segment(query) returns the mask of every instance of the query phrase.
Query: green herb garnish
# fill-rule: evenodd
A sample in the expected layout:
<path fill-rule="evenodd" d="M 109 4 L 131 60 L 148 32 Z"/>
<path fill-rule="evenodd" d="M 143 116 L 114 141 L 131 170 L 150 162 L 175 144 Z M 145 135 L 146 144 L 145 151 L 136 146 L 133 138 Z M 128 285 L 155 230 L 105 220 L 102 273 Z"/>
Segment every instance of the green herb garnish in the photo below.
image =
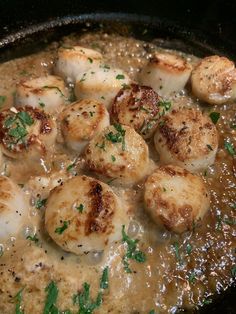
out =
<path fill-rule="evenodd" d="M 225 148 L 231 156 L 234 156 L 236 154 L 235 149 L 233 144 L 225 140 L 224 145 Z"/>
<path fill-rule="evenodd" d="M 66 169 L 67 171 L 71 171 L 75 166 L 75 163 L 71 163 L 73 164 L 68 165 Z"/>
<path fill-rule="evenodd" d="M 57 300 L 58 294 L 58 290 L 57 286 L 54 281 L 51 281 L 47 287 L 46 286 L 45 292 L 47 292 L 47 295 L 43 312 L 43 314 L 55 314 L 59 312 L 55 305 Z"/>
<path fill-rule="evenodd" d="M 162 111 L 160 113 L 160 117 L 166 114 L 166 112 L 168 112 L 171 108 L 171 102 L 169 101 L 159 101 L 158 104 L 157 104 L 159 108 L 162 108 Z"/>
<path fill-rule="evenodd" d="M 21 288 L 19 292 L 18 290 L 18 292 L 14 297 L 14 298 L 16 301 L 15 314 L 24 314 L 24 311 L 22 309 L 22 293 L 24 289 L 23 287 L 22 290 Z"/>
<path fill-rule="evenodd" d="M 89 57 L 88 56 L 88 61 L 91 63 L 93 63 L 93 59 Z"/>
<path fill-rule="evenodd" d="M 38 198 L 36 201 L 35 205 L 36 209 L 40 209 L 45 206 L 47 199 L 44 199 Z"/>
<path fill-rule="evenodd" d="M 220 113 L 218 112 L 211 112 L 209 116 L 214 124 L 218 124 L 217 123 L 220 117 Z"/>
<path fill-rule="evenodd" d="M 41 102 L 39 102 L 39 106 L 43 108 L 45 107 L 45 103 Z"/>
<path fill-rule="evenodd" d="M 39 241 L 39 239 L 38 239 L 36 234 L 32 236 L 30 236 L 30 235 L 25 238 L 35 243 L 36 245 Z"/>
<path fill-rule="evenodd" d="M 190 272 L 190 273 L 188 277 L 188 281 L 191 283 L 195 283 L 196 279 L 195 272 L 194 271 Z"/>
<path fill-rule="evenodd" d="M 59 93 L 61 96 L 62 97 L 66 98 L 64 94 L 62 92 L 60 88 L 56 86 L 48 86 L 46 85 L 41 88 L 48 89 L 56 89 Z"/>
<path fill-rule="evenodd" d="M 113 163 L 114 162 L 116 161 L 116 157 L 113 155 L 111 155 L 111 159 Z"/>
<path fill-rule="evenodd" d="M 179 243 L 178 242 L 174 242 L 173 246 L 174 250 L 174 252 L 176 259 L 179 263 L 181 263 L 181 259 L 179 249 Z"/>
<path fill-rule="evenodd" d="M 106 140 L 111 141 L 113 143 L 122 143 L 122 149 L 124 152 L 125 148 L 125 136 L 126 130 L 119 124 L 114 124 L 114 128 L 116 129 L 117 133 L 113 133 L 112 131 L 105 135 Z"/>
<path fill-rule="evenodd" d="M 206 299 L 203 299 L 202 303 L 205 305 L 211 304 L 213 300 L 210 298 Z"/>
<path fill-rule="evenodd" d="M 118 74 L 116 77 L 117 80 L 120 80 L 125 79 L 125 76 L 122 74 Z"/>
<path fill-rule="evenodd" d="M 107 151 L 105 149 L 105 141 L 103 141 L 102 144 L 96 143 L 96 145 L 95 146 L 103 150 L 103 151 Z"/>
<path fill-rule="evenodd" d="M 235 266 L 231 269 L 231 273 L 233 277 L 236 277 L 236 266 Z"/>
<path fill-rule="evenodd" d="M 130 238 L 126 233 L 125 231 L 125 227 L 123 224 L 122 229 L 122 242 L 127 244 L 127 250 L 122 260 L 123 262 L 124 268 L 127 273 L 132 273 L 132 270 L 130 269 L 128 260 L 130 259 L 134 260 L 139 263 L 142 263 L 146 261 L 146 257 L 145 253 L 137 249 L 137 244 L 139 240 L 135 239 L 135 240 Z"/>
<path fill-rule="evenodd" d="M 186 251 L 188 255 L 190 255 L 192 251 L 192 247 L 190 243 L 187 243 L 186 247 Z"/>
<path fill-rule="evenodd" d="M 81 204 L 75 208 L 80 212 L 81 213 L 82 213 L 84 209 L 84 205 L 82 204 Z"/>
<path fill-rule="evenodd" d="M 103 289 L 107 289 L 109 285 L 108 282 L 108 270 L 109 272 L 108 266 L 104 268 L 102 276 L 100 282 L 100 288 Z"/>
<path fill-rule="evenodd" d="M 69 221 L 63 221 L 63 225 L 61 227 L 57 227 L 55 230 L 55 233 L 61 234 L 67 229 L 69 225 Z"/>
<path fill-rule="evenodd" d="M 150 310 L 148 314 L 155 314 L 155 312 L 153 308 L 151 311 Z"/>

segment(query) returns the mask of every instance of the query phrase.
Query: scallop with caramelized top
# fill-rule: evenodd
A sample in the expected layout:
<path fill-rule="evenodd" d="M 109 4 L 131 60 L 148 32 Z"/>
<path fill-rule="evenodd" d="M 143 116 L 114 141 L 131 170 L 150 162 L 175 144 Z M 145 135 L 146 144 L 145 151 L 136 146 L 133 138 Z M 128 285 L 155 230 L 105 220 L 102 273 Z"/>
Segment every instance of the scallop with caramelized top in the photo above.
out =
<path fill-rule="evenodd" d="M 122 225 L 127 224 L 128 218 L 125 208 L 121 202 L 109 186 L 93 178 L 85 176 L 78 176 L 66 181 L 63 185 L 56 188 L 52 191 L 47 201 L 46 207 L 45 220 L 46 228 L 49 234 L 54 241 L 65 250 L 77 254 L 82 254 L 91 251 L 102 251 L 112 243 L 122 239 Z"/>
<path fill-rule="evenodd" d="M 98 133 L 107 126 L 109 125 L 109 115 L 105 106 L 95 100 L 89 100 L 88 99 L 84 100 L 75 102 L 64 109 L 60 116 L 61 124 L 61 129 L 64 140 L 67 146 L 74 150 L 79 152 L 82 151 L 88 142 L 90 140 Z"/>
<path fill-rule="evenodd" d="M 45 154 L 48 150 L 52 148 L 56 138 L 57 130 L 55 121 L 47 114 L 43 111 L 32 107 L 22 107 L 17 110 L 17 109 L 13 107 L 0 112 L 0 145 L 4 154 L 9 157 L 19 159 L 39 157 Z"/>
<path fill-rule="evenodd" d="M 35 78 L 22 81 L 17 85 L 16 96 L 16 107 L 19 107 L 27 105 L 36 108 L 40 108 L 47 112 L 52 113 L 60 112 L 65 104 L 68 102 L 68 98 L 69 94 L 64 82 L 61 78 L 56 76 L 48 75 L 49 76 Z"/>
<path fill-rule="evenodd" d="M 236 99 L 236 71 L 234 63 L 226 58 L 215 55 L 213 56 L 207 57 L 201 60 L 192 73 L 191 79 L 192 87 L 193 94 L 201 100 L 205 101 L 210 104 L 215 105 L 219 105 Z"/>
<path fill-rule="evenodd" d="M 109 66 L 101 64 L 100 66 L 95 68 L 91 71 L 84 72 L 82 75 L 78 76 L 75 86 L 75 94 L 78 100 L 85 99 L 95 99 L 103 103 L 107 107 L 109 107 L 114 99 L 119 90 L 124 86 L 128 85 L 131 81 L 127 74 L 123 71 L 119 69 L 114 69 Z"/>
<path fill-rule="evenodd" d="M 150 87 L 137 85 L 138 84 L 131 84 L 129 88 L 124 88 L 119 91 L 112 105 L 111 112 L 111 117 L 113 121 L 119 123 L 133 127 L 136 131 L 146 139 L 151 137 L 157 126 L 159 115 L 159 109 L 158 104 L 160 99 L 157 93 Z"/>
<path fill-rule="evenodd" d="M 105 177 L 115 179 L 114 183 L 128 184 L 132 184 L 137 182 L 143 178 L 146 175 L 149 162 L 148 146 L 140 135 L 131 127 L 118 124 L 115 124 L 104 129 L 92 139 L 85 150 L 85 160 L 88 168 Z"/>
<path fill-rule="evenodd" d="M 205 169 L 214 162 L 218 146 L 218 134 L 215 126 L 208 116 L 203 115 L 201 111 L 193 108 L 180 108 L 176 110 L 173 110 L 162 118 L 155 135 L 154 140 L 156 149 L 160 155 L 160 161 L 164 164 L 173 164 L 178 165 L 192 172 L 200 171 Z"/>
<path fill-rule="evenodd" d="M 28 209 L 27 203 L 24 195 L 18 185 L 13 182 L 10 178 L 4 176 L 0 176 L 0 241 L 4 241 L 8 239 L 13 236 L 17 235 L 23 226 L 25 217 L 27 215 Z"/>
<path fill-rule="evenodd" d="M 189 78 L 191 73 L 192 67 L 187 61 L 187 60 L 175 54 L 171 53 L 164 53 L 156 52 L 146 65 L 142 70 L 139 77 L 140 82 L 144 85 L 151 86 L 160 96 L 167 97 L 173 92 L 177 92 L 182 90 L 185 86 Z"/>
<path fill-rule="evenodd" d="M 146 209 L 151 216 L 154 222 L 159 226 L 164 226 L 167 230 L 179 233 L 192 229 L 197 221 L 203 217 L 209 208 L 210 204 L 210 197 L 208 192 L 201 177 L 192 174 L 186 170 L 177 166 L 167 165 L 168 166 L 159 167 L 153 174 L 149 176 L 145 184 L 145 190 L 144 197 Z"/>
<path fill-rule="evenodd" d="M 67 46 L 69 47 L 63 47 L 59 48 L 58 53 L 58 59 L 57 57 L 55 72 L 60 76 L 61 76 L 69 82 L 75 82 L 78 76 L 90 70 L 96 66 L 102 61 L 102 57 L 101 53 L 97 52 L 97 51 L 79 46 L 71 46 L 73 47 Z"/>

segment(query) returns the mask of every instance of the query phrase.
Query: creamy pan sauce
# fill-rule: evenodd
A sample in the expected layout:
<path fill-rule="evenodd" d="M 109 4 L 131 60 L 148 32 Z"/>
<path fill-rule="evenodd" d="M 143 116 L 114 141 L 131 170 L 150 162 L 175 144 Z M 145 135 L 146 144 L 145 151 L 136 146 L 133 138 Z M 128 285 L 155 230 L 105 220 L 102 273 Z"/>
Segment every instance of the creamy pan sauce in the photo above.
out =
<path fill-rule="evenodd" d="M 210 208 L 202 219 L 196 222 L 190 230 L 180 234 L 162 229 L 156 225 L 145 210 L 144 199 L 144 184 L 148 174 L 152 174 L 156 167 L 160 165 L 159 156 L 154 147 L 153 135 L 147 139 L 151 158 L 144 176 L 133 185 L 124 185 L 112 178 L 102 177 L 102 181 L 108 184 L 113 191 L 122 201 L 123 215 L 127 215 L 125 226 L 125 232 L 129 239 L 138 239 L 136 251 L 140 253 L 139 258 L 126 259 L 128 266 L 123 262 L 129 244 L 122 242 L 121 221 L 118 225 L 120 239 L 111 243 L 104 252 L 100 251 L 78 255 L 67 252 L 54 242 L 45 229 L 45 203 L 52 189 L 58 185 L 63 186 L 68 179 L 84 174 L 97 178 L 96 172 L 89 170 L 85 163 L 84 156 L 72 151 L 64 143 L 58 122 L 57 144 L 51 145 L 47 156 L 16 158 L 3 156 L 2 175 L 9 177 L 17 186 L 11 189 L 14 196 L 23 192 L 26 198 L 26 205 L 20 203 L 20 198 L 11 207 L 12 212 L 9 221 L 11 236 L 5 239 L 4 224 L 1 225 L 0 287 L 0 314 L 21 313 L 29 314 L 46 313 L 53 313 L 53 307 L 46 309 L 49 294 L 58 289 L 58 297 L 52 297 L 51 303 L 63 313 L 92 313 L 83 294 L 89 285 L 95 313 L 175 313 L 182 309 L 193 309 L 212 302 L 216 294 L 220 293 L 233 283 L 236 274 L 235 257 L 236 243 L 235 239 L 236 231 L 236 165 L 235 161 L 236 139 L 235 102 L 212 106 L 197 100 L 192 94 L 189 82 L 183 91 L 169 94 L 167 98 L 173 109 L 182 106 L 200 108 L 207 117 L 212 112 L 218 113 L 212 117 L 221 115 L 216 125 L 219 136 L 219 145 L 214 163 L 203 170 L 195 171 L 203 178 L 211 198 Z M 153 55 L 154 51 L 166 52 L 154 45 L 133 39 L 99 33 L 88 33 L 81 37 L 71 36 L 49 46 L 45 51 L 26 57 L 10 61 L 0 65 L 0 97 L 1 110 L 13 107 L 16 94 L 16 84 L 22 80 L 54 73 L 57 51 L 60 46 L 69 48 L 78 45 L 96 50 L 102 54 L 106 65 L 123 70 L 131 80 L 137 81 L 139 72 Z M 194 68 L 198 62 L 198 58 L 173 51 L 187 59 L 189 64 Z M 63 234 L 69 221 L 65 220 L 58 224 L 57 237 Z M 77 204 L 79 212 L 87 211 L 83 204 Z M 26 213 L 21 216 L 19 205 L 27 208 Z M 0 219 L 4 221 L 4 208 L 0 207 Z M 104 285 L 100 286 L 100 278 L 108 275 Z M 4 184 L 0 181 L 1 187 L 0 196 L 2 201 Z M 96 298 L 102 292 L 102 303 Z M 70 82 L 68 94 L 73 90 Z M 68 102 L 65 106 L 69 106 L 71 99 L 68 95 Z M 81 304 L 87 303 L 84 310 Z"/>

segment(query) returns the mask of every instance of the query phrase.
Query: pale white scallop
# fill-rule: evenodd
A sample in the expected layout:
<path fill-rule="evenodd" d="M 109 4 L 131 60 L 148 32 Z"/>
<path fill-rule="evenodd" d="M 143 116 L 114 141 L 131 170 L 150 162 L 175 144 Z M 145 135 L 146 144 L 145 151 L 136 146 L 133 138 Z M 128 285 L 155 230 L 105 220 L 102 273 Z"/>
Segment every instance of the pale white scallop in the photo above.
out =
<path fill-rule="evenodd" d="M 109 66 L 101 64 L 101 65 L 95 68 L 91 71 L 84 72 L 84 73 L 78 76 L 75 85 L 75 94 L 78 100 L 85 99 L 94 99 L 103 103 L 108 108 L 111 104 L 111 103 L 120 89 L 125 86 L 132 82 L 131 81 L 127 74 L 121 69 L 114 69 Z"/>
<path fill-rule="evenodd" d="M 11 237 L 15 237 L 19 232 L 24 225 L 24 221 L 28 211 L 28 206 L 24 194 L 17 184 L 13 182 L 10 178 L 4 176 L 0 176 L 0 241 L 6 241 Z"/>
<path fill-rule="evenodd" d="M 74 151 L 81 152 L 91 139 L 98 133 L 104 129 L 105 127 L 109 125 L 109 114 L 105 106 L 101 103 L 95 100 L 89 99 L 85 99 L 80 101 L 75 102 L 69 105 L 64 109 L 60 115 L 60 121 L 61 131 L 66 145 Z"/>
<path fill-rule="evenodd" d="M 172 93 L 181 91 L 185 86 L 190 76 L 192 68 L 191 64 L 187 62 L 187 60 L 173 53 L 166 53 L 156 52 L 146 65 L 141 71 L 139 77 L 139 81 L 144 85 L 151 86 L 160 96 L 167 97 Z"/>
<path fill-rule="evenodd" d="M 16 107 L 19 107 L 27 105 L 36 108 L 42 109 L 47 112 L 51 113 L 55 113 L 60 112 L 66 103 L 68 103 L 69 93 L 67 88 L 62 78 L 51 75 L 46 76 L 25 80 L 20 81 L 17 86 L 16 90 L 16 94 L 15 101 Z"/>
<path fill-rule="evenodd" d="M 90 49 L 79 46 L 73 46 L 71 47 L 63 47 L 59 48 L 58 52 L 58 56 L 55 67 L 55 72 L 60 76 L 61 76 L 69 82 L 75 82 L 76 78 L 80 75 L 99 65 L 102 60 L 102 54 L 94 50 Z"/>
<path fill-rule="evenodd" d="M 118 124 L 107 127 L 94 137 L 89 143 L 85 150 L 84 154 L 87 167 L 103 177 L 114 179 L 114 183 L 120 183 L 126 185 L 135 183 L 142 179 L 147 174 L 149 163 L 149 155 L 148 146 L 140 135 L 131 127 Z"/>
<path fill-rule="evenodd" d="M 13 107 L 0 112 L 0 127 L 1 129 L 0 144 L 3 154 L 12 158 L 21 159 L 39 157 L 45 155 L 48 151 L 52 149 L 56 140 L 57 130 L 56 123 L 50 115 L 41 110 L 30 107 L 21 107 L 17 109 Z"/>
<path fill-rule="evenodd" d="M 107 248 L 114 242 L 122 240 L 122 225 L 128 224 L 128 217 L 125 206 L 108 185 L 100 181 L 90 177 L 84 176 L 76 176 L 55 189 L 51 192 L 46 204 L 45 221 L 46 228 L 49 234 L 54 241 L 65 250 L 77 254 L 81 254 L 93 251 L 101 251 Z"/>
<path fill-rule="evenodd" d="M 218 146 L 218 133 L 216 128 L 208 116 L 202 114 L 199 110 L 192 108 L 180 108 L 173 110 L 162 118 L 156 131 L 154 138 L 155 147 L 160 156 L 160 160 L 162 164 L 171 164 L 178 165 L 192 172 L 196 172 L 205 169 L 214 162 Z"/>
<path fill-rule="evenodd" d="M 192 72 L 191 81 L 193 94 L 200 99 L 212 105 L 219 105 L 224 103 L 228 101 L 232 101 L 236 99 L 236 73 L 235 64 L 231 61 L 225 57 L 214 55 L 202 59 Z"/>
<path fill-rule="evenodd" d="M 203 218 L 210 206 L 210 195 L 207 190 L 202 178 L 196 175 L 192 174 L 186 170 L 177 166 L 168 165 L 157 168 L 152 175 L 150 175 L 145 183 L 144 199 L 146 211 L 148 212 L 155 223 L 160 227 L 165 227 L 167 230 L 179 233 L 193 229 L 197 221 Z"/>

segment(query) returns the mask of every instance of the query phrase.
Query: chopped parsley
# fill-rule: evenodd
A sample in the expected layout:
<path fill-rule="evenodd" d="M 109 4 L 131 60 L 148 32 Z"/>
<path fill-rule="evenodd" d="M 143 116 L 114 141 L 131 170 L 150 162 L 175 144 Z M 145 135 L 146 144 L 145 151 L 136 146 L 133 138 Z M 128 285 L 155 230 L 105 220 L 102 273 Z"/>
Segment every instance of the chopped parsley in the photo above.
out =
<path fill-rule="evenodd" d="M 148 314 L 155 314 L 155 312 L 153 308 L 152 310 L 150 310 Z"/>
<path fill-rule="evenodd" d="M 127 273 L 132 273 L 132 270 L 130 269 L 128 260 L 130 259 L 134 260 L 139 263 L 143 263 L 146 261 L 146 257 L 145 253 L 137 249 L 137 244 L 139 240 L 135 239 L 135 240 L 130 238 L 126 233 L 125 231 L 125 227 L 123 224 L 122 229 L 122 242 L 127 244 L 127 249 L 126 253 L 123 257 L 122 261 L 123 261 L 124 268 Z"/>
<path fill-rule="evenodd" d="M 122 143 L 122 149 L 124 152 L 125 148 L 125 136 L 126 130 L 119 124 L 114 124 L 114 128 L 116 129 L 117 133 L 113 133 L 112 131 L 105 135 L 106 140 L 111 141 L 113 143 Z"/>
<path fill-rule="evenodd" d="M 188 279 L 189 283 L 195 283 L 196 279 L 196 276 L 194 271 L 190 272 L 190 273 L 188 277 Z"/>
<path fill-rule="evenodd" d="M 76 207 L 76 211 L 77 210 L 81 213 L 82 213 L 84 209 L 84 205 L 82 204 L 80 204 L 80 205 Z"/>
<path fill-rule="evenodd" d="M 158 102 L 158 107 L 162 109 L 162 111 L 160 113 L 160 117 L 166 114 L 166 112 L 168 112 L 171 108 L 171 102 L 169 101 L 162 101 L 164 100 Z"/>
<path fill-rule="evenodd" d="M 24 111 L 19 111 L 21 112 L 14 113 L 14 115 L 8 117 L 4 122 L 4 127 L 9 130 L 8 131 L 8 136 L 9 136 L 14 139 L 13 143 L 10 144 L 16 144 L 21 141 L 23 143 L 25 138 L 28 133 L 26 127 L 27 126 L 31 126 L 34 122 L 33 118 L 26 112 Z"/>
<path fill-rule="evenodd" d="M 108 282 L 108 278 L 109 272 L 108 274 L 109 269 L 108 271 L 108 266 L 104 268 L 102 276 L 100 282 L 100 288 L 103 289 L 107 289 L 109 285 Z"/>
<path fill-rule="evenodd" d="M 0 257 L 2 257 L 4 253 L 4 249 L 3 245 L 0 245 Z"/>
<path fill-rule="evenodd" d="M 62 97 L 66 98 L 64 94 L 62 92 L 60 88 L 56 86 L 48 86 L 46 85 L 41 88 L 48 89 L 54 89 L 58 91 L 61 96 Z"/>
<path fill-rule="evenodd" d="M 67 171 L 71 171 L 75 166 L 75 163 L 71 163 L 73 164 L 68 165 L 66 169 Z"/>
<path fill-rule="evenodd" d="M 114 162 L 116 161 L 116 157 L 113 155 L 111 155 L 111 159 L 113 163 Z"/>
<path fill-rule="evenodd" d="M 49 314 L 58 313 L 58 309 L 56 308 L 55 304 L 57 300 L 58 294 L 58 290 L 57 286 L 54 281 L 51 281 L 47 287 L 46 286 L 45 292 L 47 292 L 47 295 L 43 312 L 43 314 Z"/>
<path fill-rule="evenodd" d="M 36 209 L 40 209 L 45 206 L 47 199 L 44 199 L 38 198 L 36 201 L 35 205 Z"/>
<path fill-rule="evenodd" d="M 210 298 L 206 298 L 208 299 L 203 299 L 202 303 L 205 305 L 211 304 L 213 300 Z"/>
<path fill-rule="evenodd" d="M 62 234 L 68 227 L 70 222 L 68 221 L 63 221 L 63 225 L 61 227 L 57 227 L 55 230 L 55 233 Z"/>
<path fill-rule="evenodd" d="M 209 116 L 214 124 L 218 124 L 217 123 L 220 117 L 220 113 L 218 112 L 211 112 Z"/>
<path fill-rule="evenodd" d="M 22 289 L 20 289 L 16 295 L 15 294 L 14 298 L 16 301 L 15 314 L 24 314 L 24 311 L 22 309 L 22 293 L 24 289 L 23 287 Z"/>
<path fill-rule="evenodd" d="M 213 149 L 211 145 L 208 144 L 206 145 L 209 150 L 212 151 L 213 151 Z"/>
<path fill-rule="evenodd" d="M 93 59 L 89 57 L 88 56 L 88 61 L 91 63 L 93 63 Z"/>
<path fill-rule="evenodd" d="M 231 273 L 233 277 L 236 277 L 236 266 L 235 266 L 231 269 Z"/>
<path fill-rule="evenodd" d="M 39 106 L 43 108 L 45 107 L 45 103 L 41 102 L 39 102 Z"/>
<path fill-rule="evenodd" d="M 190 243 L 187 243 L 186 247 L 186 251 L 188 255 L 190 255 L 192 251 L 192 247 Z"/>
<path fill-rule="evenodd" d="M 182 262 L 181 259 L 179 249 L 179 243 L 178 242 L 174 242 L 173 245 L 174 253 L 177 261 L 180 263 Z"/>
<path fill-rule="evenodd" d="M 125 79 L 125 76 L 122 74 L 118 74 L 116 77 L 117 80 L 121 80 Z"/>
<path fill-rule="evenodd" d="M 0 106 L 1 108 L 4 104 L 7 98 L 6 96 L 0 95 Z"/>
<path fill-rule="evenodd" d="M 108 267 L 105 267 L 101 278 L 100 281 L 100 289 L 95 300 L 92 300 L 90 294 L 90 285 L 86 281 L 83 285 L 83 290 L 79 293 L 75 294 L 72 299 L 74 305 L 78 305 L 79 306 L 79 310 L 78 314 L 92 314 L 96 308 L 97 309 L 100 305 L 101 306 L 103 300 L 102 299 L 103 291 L 109 287 L 108 282 Z"/>
<path fill-rule="evenodd" d="M 39 239 L 38 239 L 36 234 L 32 235 L 34 236 L 30 236 L 30 235 L 25 238 L 35 243 L 36 245 L 39 241 Z"/>
<path fill-rule="evenodd" d="M 95 112 L 93 111 L 89 111 L 90 116 L 93 117 L 93 116 Z"/>
<path fill-rule="evenodd" d="M 235 149 L 233 143 L 231 143 L 225 140 L 224 142 L 224 146 L 225 148 L 231 156 L 234 156 L 236 154 Z"/>

